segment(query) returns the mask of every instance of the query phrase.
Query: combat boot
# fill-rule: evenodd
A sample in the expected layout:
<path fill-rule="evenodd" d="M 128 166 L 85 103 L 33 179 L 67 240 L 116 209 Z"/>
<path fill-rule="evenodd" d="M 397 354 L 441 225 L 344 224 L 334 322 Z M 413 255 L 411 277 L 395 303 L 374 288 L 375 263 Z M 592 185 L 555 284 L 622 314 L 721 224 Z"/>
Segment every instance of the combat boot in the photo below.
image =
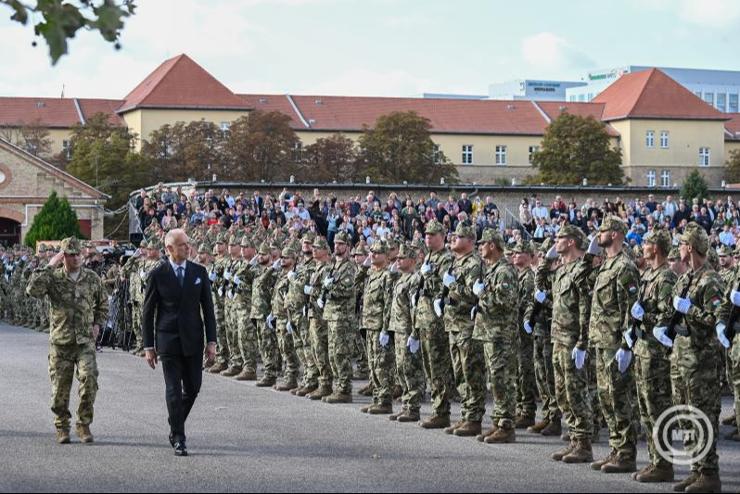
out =
<path fill-rule="evenodd" d="M 328 386 L 321 386 L 312 392 L 306 395 L 310 400 L 317 401 L 323 398 L 332 394 L 332 388 Z"/>
<path fill-rule="evenodd" d="M 722 419 L 721 421 L 721 425 L 730 426 L 735 426 L 736 424 L 736 416 L 733 414 Z"/>
<path fill-rule="evenodd" d="M 322 401 L 329 404 L 335 404 L 352 403 L 352 395 L 348 393 L 341 393 L 337 392 L 323 398 Z"/>
<path fill-rule="evenodd" d="M 233 377 L 239 375 L 243 369 L 232 366 L 230 367 L 229 367 L 225 370 L 221 372 L 220 373 L 221 376 L 228 377 Z"/>
<path fill-rule="evenodd" d="M 227 369 L 227 365 L 226 364 L 222 362 L 223 363 L 216 363 L 212 366 L 209 368 L 208 372 L 214 374 L 219 374 Z"/>
<path fill-rule="evenodd" d="M 598 461 L 592 462 L 590 466 L 592 470 L 599 471 L 600 471 L 602 466 L 607 463 L 611 462 L 612 460 L 616 458 L 617 452 L 614 450 L 612 450 L 607 457 L 603 458 L 603 459 Z"/>
<path fill-rule="evenodd" d="M 142 349 L 135 353 L 135 356 L 138 357 L 142 358 L 146 356 L 146 354 L 145 350 Z"/>
<path fill-rule="evenodd" d="M 593 461 L 592 445 L 589 439 L 577 439 L 575 442 L 575 447 L 567 454 L 562 457 L 562 462 L 570 464 L 583 463 L 588 463 Z"/>
<path fill-rule="evenodd" d="M 373 387 L 372 383 L 368 383 L 367 385 L 361 388 L 358 392 L 361 396 L 366 396 L 368 397 L 373 395 Z"/>
<path fill-rule="evenodd" d="M 88 425 L 76 425 L 76 431 L 77 435 L 82 443 L 93 443 L 94 441 L 93 435 L 91 433 Z"/>
<path fill-rule="evenodd" d="M 453 434 L 459 437 L 475 437 L 481 433 L 481 421 L 465 421 L 463 425 L 455 430 Z"/>
<path fill-rule="evenodd" d="M 570 438 L 569 431 L 565 431 L 561 433 L 560 439 L 565 442 L 570 442 Z"/>
<path fill-rule="evenodd" d="M 605 473 L 630 473 L 636 471 L 636 462 L 634 458 L 630 460 L 626 459 L 621 455 L 617 454 L 610 462 L 603 464 L 600 470 Z"/>
<path fill-rule="evenodd" d="M 707 473 L 701 472 L 697 480 L 686 488 L 683 492 L 692 493 L 721 493 L 721 481 L 717 472 Z"/>
<path fill-rule="evenodd" d="M 372 405 L 367 405 L 360 408 L 360 412 L 363 413 L 367 414 L 369 410 L 373 405 L 371 404 Z"/>
<path fill-rule="evenodd" d="M 689 477 L 678 483 L 673 486 L 673 492 L 685 492 L 687 488 L 698 480 L 700 476 L 699 472 L 691 471 Z"/>
<path fill-rule="evenodd" d="M 57 429 L 56 434 L 56 442 L 59 444 L 68 444 L 71 442 L 69 430 L 63 429 Z"/>
<path fill-rule="evenodd" d="M 491 428 L 484 431 L 480 434 L 476 436 L 476 440 L 480 442 L 484 442 L 485 438 L 493 434 L 498 430 L 498 426 L 494 424 Z"/>
<path fill-rule="evenodd" d="M 271 387 L 275 385 L 277 379 L 273 378 L 263 377 L 263 378 L 258 381 L 257 380 L 256 387 Z"/>
<path fill-rule="evenodd" d="M 397 422 L 402 423 L 407 423 L 418 422 L 420 419 L 420 415 L 418 411 L 414 412 L 407 410 L 397 418 Z"/>
<path fill-rule="evenodd" d="M 442 416 L 434 415 L 421 422 L 421 427 L 427 429 L 443 429 L 450 426 L 450 420 L 449 416 Z"/>
<path fill-rule="evenodd" d="M 247 370 L 248 369 L 243 369 L 239 374 L 235 376 L 235 380 L 240 381 L 256 381 L 257 377 L 257 375 L 255 371 Z"/>
<path fill-rule="evenodd" d="M 292 391 L 291 392 L 291 393 L 301 397 L 305 396 L 314 391 L 318 388 L 318 385 L 312 385 L 308 386 L 305 386 Z"/>
<path fill-rule="evenodd" d="M 545 428 L 541 430 L 541 435 L 547 437 L 556 436 L 560 436 L 562 433 L 562 426 L 560 421 L 553 421 L 548 424 Z"/>
<path fill-rule="evenodd" d="M 288 391 L 298 388 L 298 386 L 297 382 L 293 381 L 288 381 L 281 384 L 277 384 L 273 386 L 274 389 L 281 392 Z"/>
<path fill-rule="evenodd" d="M 633 480 L 643 483 L 674 482 L 674 473 L 673 466 L 669 463 L 662 463 L 659 465 L 650 464 L 638 472 L 637 472 L 632 475 Z"/>
<path fill-rule="evenodd" d="M 540 421 L 529 427 L 527 429 L 528 432 L 536 433 L 538 434 L 550 424 L 549 420 L 545 419 L 545 420 Z"/>
<path fill-rule="evenodd" d="M 517 415 L 514 422 L 514 427 L 517 429 L 526 429 L 531 426 L 535 425 L 535 419 L 532 417 L 526 417 L 521 415 Z"/>
<path fill-rule="evenodd" d="M 394 400 L 399 399 L 400 399 L 403 394 L 403 390 L 401 386 L 397 385 L 393 387 L 392 393 L 392 397 Z"/>
<path fill-rule="evenodd" d="M 487 444 L 497 444 L 514 443 L 516 440 L 516 429 L 513 427 L 500 427 L 492 434 L 486 437 L 483 441 Z"/>
<path fill-rule="evenodd" d="M 551 455 L 551 459 L 558 461 L 562 461 L 562 458 L 568 454 L 575 449 L 576 445 L 576 441 L 569 441 L 569 445 L 557 451 Z"/>
<path fill-rule="evenodd" d="M 398 418 L 399 417 L 405 413 L 405 409 L 401 409 L 399 412 L 391 414 L 388 418 L 392 421 L 396 421 Z"/>
<path fill-rule="evenodd" d="M 453 434 L 456 429 L 463 426 L 466 422 L 464 420 L 460 420 L 451 426 L 446 427 L 443 431 L 447 434 Z"/>
<path fill-rule="evenodd" d="M 392 404 L 376 404 L 369 407 L 367 413 L 371 415 L 389 415 L 393 413 Z"/>

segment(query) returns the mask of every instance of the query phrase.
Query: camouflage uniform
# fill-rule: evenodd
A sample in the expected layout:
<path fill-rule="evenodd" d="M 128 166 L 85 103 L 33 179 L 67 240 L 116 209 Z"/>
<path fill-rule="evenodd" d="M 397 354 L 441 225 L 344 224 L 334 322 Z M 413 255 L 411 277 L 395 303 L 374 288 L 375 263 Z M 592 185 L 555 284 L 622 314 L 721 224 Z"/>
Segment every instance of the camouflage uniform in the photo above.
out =
<path fill-rule="evenodd" d="M 517 356 L 517 387 L 516 412 L 517 418 L 530 419 L 533 423 L 536 413 L 536 387 L 534 357 L 534 345 L 533 336 L 522 329 L 529 305 L 529 301 L 533 299 L 534 293 L 534 274 L 531 268 L 527 267 L 518 272 L 518 297 L 511 307 L 519 306 L 518 312 L 516 337 L 518 349 Z M 517 245 L 513 251 L 521 251 L 522 245 Z"/>
<path fill-rule="evenodd" d="M 145 275 L 144 269 L 145 258 L 141 256 L 137 257 L 131 257 L 124 266 L 123 270 L 129 281 L 129 287 L 131 306 L 131 316 L 132 330 L 135 341 L 132 343 L 133 351 L 136 352 L 143 350 L 143 338 L 141 325 L 143 304 Z M 143 247 L 139 247 L 142 249 L 146 247 L 146 242 L 142 242 Z"/>
<path fill-rule="evenodd" d="M 322 296 L 321 288 L 324 278 L 328 275 L 332 264 L 316 262 L 316 266 L 310 277 L 305 289 L 310 292 L 307 296 L 307 315 L 309 322 L 309 333 L 310 347 L 319 377 L 319 387 L 328 390 L 332 389 L 333 377 L 328 348 L 328 327 L 318 302 Z M 314 249 L 329 250 L 325 239 L 317 237 L 312 245 Z"/>
<path fill-rule="evenodd" d="M 287 324 L 289 320 L 289 315 L 287 307 L 287 297 L 290 283 L 289 272 L 282 268 L 277 275 L 272 293 L 272 299 L 271 303 L 272 315 L 276 318 L 275 327 L 277 338 L 278 347 L 284 364 L 284 371 L 283 378 L 285 385 L 291 389 L 297 387 L 300 368 L 299 360 L 295 351 L 292 332 L 288 332 Z M 295 259 L 296 252 L 291 247 L 287 247 L 282 250 L 281 256 L 285 258 L 289 257 Z"/>
<path fill-rule="evenodd" d="M 266 320 L 272 311 L 271 303 L 272 293 L 276 279 L 276 272 L 269 263 L 255 266 L 256 273 L 252 287 L 251 306 L 250 318 L 254 321 L 257 331 L 259 348 L 264 368 L 263 381 L 267 384 L 274 384 L 279 371 L 277 338 L 274 327 L 268 327 Z M 267 244 L 263 243 L 259 249 L 259 255 L 269 255 L 270 250 Z"/>
<path fill-rule="evenodd" d="M 234 287 L 234 317 L 237 323 L 238 343 L 234 349 L 233 354 L 240 354 L 240 358 L 231 359 L 237 364 L 241 364 L 242 371 L 255 375 L 257 370 L 258 342 L 256 327 L 250 317 L 252 290 L 255 272 L 247 259 L 243 259 L 234 269 L 234 276 L 232 280 Z M 246 247 L 251 245 L 250 239 L 243 237 L 241 247 Z"/>
<path fill-rule="evenodd" d="M 214 258 L 209 274 L 209 278 L 211 282 L 212 294 L 217 330 L 217 343 L 218 343 L 216 360 L 214 366 L 216 370 L 226 370 L 230 359 L 229 347 L 227 335 L 227 328 L 225 307 L 226 287 L 227 280 L 224 277 L 229 260 L 225 255 L 220 255 L 216 245 L 213 252 Z M 226 244 L 226 242 L 223 235 L 220 235 L 216 241 L 216 244 Z"/>
<path fill-rule="evenodd" d="M 243 365 L 243 359 L 240 346 L 239 333 L 239 320 L 238 318 L 241 314 L 239 309 L 240 303 L 237 299 L 237 287 L 234 282 L 234 278 L 239 271 L 242 261 L 240 256 L 233 257 L 230 253 L 224 260 L 223 282 L 224 298 L 223 296 L 225 335 L 228 348 L 228 368 L 223 375 L 232 376 L 236 375 L 241 372 Z M 241 241 L 237 236 L 233 235 L 229 238 L 229 252 L 233 246 L 240 246 Z"/>
<path fill-rule="evenodd" d="M 55 416 L 55 425 L 58 430 L 69 431 L 71 415 L 69 409 L 70 394 L 76 367 L 79 390 L 78 426 L 88 426 L 93 422 L 94 403 L 98 385 L 97 381 L 98 373 L 95 355 L 95 343 L 92 332 L 93 325 L 98 324 L 102 329 L 107 318 L 107 298 L 100 278 L 93 272 L 83 268 L 75 282 L 64 269 L 54 269 L 47 266 L 37 271 L 32 277 L 25 292 L 30 296 L 37 297 L 48 296 L 51 303 L 51 316 L 49 366 L 49 373 L 52 385 L 51 409 Z M 67 254 L 80 253 L 79 240 L 73 238 L 62 241 L 62 247 Z"/>
<path fill-rule="evenodd" d="M 304 292 L 304 287 L 309 283 L 310 278 L 316 267 L 316 263 L 311 257 L 297 266 L 290 282 L 285 302 L 288 314 L 293 330 L 292 336 L 294 346 L 298 359 L 304 370 L 301 386 L 311 391 L 317 388 L 319 374 L 311 348 L 309 331 L 308 316 L 306 307 L 307 297 Z M 310 243 L 313 239 L 306 236 L 303 241 Z"/>

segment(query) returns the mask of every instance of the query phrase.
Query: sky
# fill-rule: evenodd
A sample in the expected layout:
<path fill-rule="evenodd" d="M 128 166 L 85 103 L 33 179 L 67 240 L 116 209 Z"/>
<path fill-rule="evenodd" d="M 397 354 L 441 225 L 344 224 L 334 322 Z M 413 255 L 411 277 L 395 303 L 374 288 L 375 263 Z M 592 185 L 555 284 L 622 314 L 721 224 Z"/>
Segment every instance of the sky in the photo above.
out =
<path fill-rule="evenodd" d="M 0 96 L 55 96 L 78 97 L 122 98 L 163 61 L 185 52 L 235 93 L 269 93 L 404 96 L 419 96 L 423 93 L 487 94 L 489 84 L 521 78 L 579 80 L 592 70 L 634 65 L 740 70 L 740 0 L 569 0 L 565 1 L 433 0 L 139 0 L 136 15 L 128 19 L 122 35 L 120 52 L 94 32 L 81 32 L 70 44 L 70 53 L 52 67 L 43 39 L 33 48 L 33 28 L 10 21 L 10 9 L 0 4 Z"/>

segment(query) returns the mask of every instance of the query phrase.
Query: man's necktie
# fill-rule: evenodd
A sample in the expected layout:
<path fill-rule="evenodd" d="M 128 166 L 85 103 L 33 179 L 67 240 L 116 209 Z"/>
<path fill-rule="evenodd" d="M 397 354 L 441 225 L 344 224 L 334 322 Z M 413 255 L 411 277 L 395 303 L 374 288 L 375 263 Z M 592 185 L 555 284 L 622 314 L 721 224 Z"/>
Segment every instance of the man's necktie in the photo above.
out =
<path fill-rule="evenodd" d="M 177 270 L 177 275 L 179 283 L 181 287 L 184 285 L 184 268 L 182 267 L 178 267 Z"/>

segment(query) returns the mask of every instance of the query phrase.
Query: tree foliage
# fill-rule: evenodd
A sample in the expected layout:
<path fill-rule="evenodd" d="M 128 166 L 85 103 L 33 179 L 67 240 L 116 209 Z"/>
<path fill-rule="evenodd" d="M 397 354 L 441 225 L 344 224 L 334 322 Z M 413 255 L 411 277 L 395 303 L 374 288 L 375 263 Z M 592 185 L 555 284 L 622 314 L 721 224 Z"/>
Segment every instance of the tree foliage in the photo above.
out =
<path fill-rule="evenodd" d="M 540 150 L 533 155 L 532 163 L 538 170 L 538 175 L 531 181 L 553 185 L 578 185 L 585 177 L 591 185 L 624 184 L 624 175 L 621 165 L 621 150 L 612 148 L 609 137 L 604 124 L 591 117 L 584 117 L 564 112 L 549 125 L 545 133 Z"/>
<path fill-rule="evenodd" d="M 39 21 L 34 25 L 35 36 L 43 36 L 48 46 L 50 57 L 53 65 L 64 55 L 68 53 L 68 40 L 75 37 L 78 30 L 83 29 L 99 32 L 103 39 L 114 44 L 116 49 L 120 48 L 119 37 L 124 25 L 124 20 L 134 14 L 136 6 L 135 0 L 79 0 L 75 1 L 53 0 L 37 0 L 31 3 L 20 0 L 0 0 L 0 4 L 8 6 L 13 12 L 11 20 L 27 25 L 30 16 Z M 35 40 L 32 46 L 36 46 Z"/>
<path fill-rule="evenodd" d="M 341 134 L 337 133 L 328 137 L 319 139 L 313 144 L 306 146 L 303 150 L 297 175 L 298 181 L 307 181 L 330 182 L 335 180 L 339 182 L 354 182 L 360 180 L 362 171 L 358 159 L 356 147 L 353 140 Z"/>
<path fill-rule="evenodd" d="M 740 149 L 736 149 L 731 151 L 730 152 L 726 163 L 725 174 L 725 178 L 726 182 L 731 184 L 740 183 Z"/>
<path fill-rule="evenodd" d="M 60 240 L 71 236 L 82 237 L 77 216 L 66 197 L 61 199 L 54 190 L 50 195 L 43 207 L 36 215 L 32 225 L 25 238 L 25 244 L 31 247 L 35 247 L 37 241 Z"/>
<path fill-rule="evenodd" d="M 698 199 L 700 205 L 704 198 L 708 197 L 708 186 L 706 181 L 703 176 L 698 170 L 694 170 L 685 179 L 681 189 L 681 197 L 685 199 L 690 204 L 693 199 Z"/>
<path fill-rule="evenodd" d="M 53 141 L 51 137 L 48 128 L 41 123 L 39 119 L 30 123 L 23 124 L 21 127 L 6 127 L 0 128 L 0 137 L 13 144 L 23 149 L 29 153 L 35 156 L 45 157 L 51 154 Z"/>
<path fill-rule="evenodd" d="M 404 181 L 411 183 L 437 183 L 442 177 L 449 183 L 458 182 L 458 175 L 455 168 L 435 145 L 431 138 L 431 121 L 413 112 L 393 112 L 378 118 L 373 128 L 365 127 L 359 141 L 359 156 L 365 172 L 373 181 L 383 183 L 400 183 Z"/>

